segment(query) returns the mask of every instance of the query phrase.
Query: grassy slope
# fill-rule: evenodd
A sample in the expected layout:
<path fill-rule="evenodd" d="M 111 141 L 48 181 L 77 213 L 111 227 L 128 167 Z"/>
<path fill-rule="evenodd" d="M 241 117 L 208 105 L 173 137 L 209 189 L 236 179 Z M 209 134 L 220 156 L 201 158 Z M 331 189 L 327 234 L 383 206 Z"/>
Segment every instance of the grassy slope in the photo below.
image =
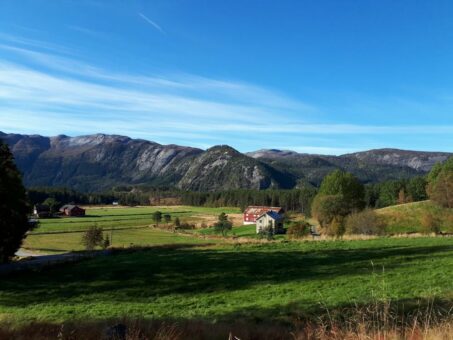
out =
<path fill-rule="evenodd" d="M 383 216 L 387 226 L 387 231 L 391 233 L 396 233 L 419 232 L 423 230 L 421 223 L 422 217 L 427 211 L 441 220 L 441 230 L 445 232 L 453 232 L 453 209 L 442 208 L 429 201 L 423 201 L 421 202 L 417 202 L 393 206 L 375 210 L 379 215 Z"/>
<path fill-rule="evenodd" d="M 211 247 L 182 247 L 178 249 L 153 249 L 130 253 L 122 253 L 49 269 L 45 271 L 4 277 L 0 282 L 0 319 L 17 322 L 34 320 L 59 321 L 79 319 L 102 319 L 114 317 L 170 318 L 237 319 L 243 317 L 255 320 L 268 319 L 288 319 L 292 313 L 308 312 L 320 307 L 320 302 L 329 309 L 354 302 L 360 303 L 373 301 L 373 296 L 386 296 L 395 300 L 437 296 L 452 298 L 453 256 L 453 238 L 388 239 L 382 238 L 368 241 L 337 241 L 270 243 L 258 245 L 219 245 Z"/>

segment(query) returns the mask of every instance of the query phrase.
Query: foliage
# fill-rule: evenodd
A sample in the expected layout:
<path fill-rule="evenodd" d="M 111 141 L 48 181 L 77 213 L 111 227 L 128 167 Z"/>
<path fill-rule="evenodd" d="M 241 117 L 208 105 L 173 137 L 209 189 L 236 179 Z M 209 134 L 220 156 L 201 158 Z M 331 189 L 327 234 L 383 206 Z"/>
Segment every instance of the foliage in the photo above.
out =
<path fill-rule="evenodd" d="M 31 225 L 28 221 L 28 215 L 30 209 L 20 174 L 15 164 L 14 159 L 7 145 L 0 141 L 0 263 L 6 262 L 18 250 L 27 231 L 31 230 Z"/>
<path fill-rule="evenodd" d="M 311 225 L 306 221 L 295 221 L 297 222 L 292 222 L 288 228 L 287 229 L 287 234 L 289 239 L 297 239 L 302 238 L 310 234 Z"/>
<path fill-rule="evenodd" d="M 341 195 L 317 195 L 314 200 L 312 207 L 313 215 L 318 221 L 322 227 L 326 227 L 333 221 L 335 217 L 342 216 L 346 216 L 350 212 L 346 203 Z"/>
<path fill-rule="evenodd" d="M 103 233 L 103 229 L 98 227 L 95 225 L 93 225 L 83 233 L 81 242 L 83 246 L 84 246 L 86 250 L 92 250 L 97 246 L 103 247 L 104 243 Z"/>
<path fill-rule="evenodd" d="M 410 179 L 393 180 L 374 184 L 369 184 L 365 186 L 365 198 L 366 206 L 370 208 L 380 208 L 390 206 L 399 203 L 417 202 L 419 201 L 426 200 L 428 197 L 426 190 L 427 180 L 424 176 L 418 176 Z"/>
<path fill-rule="evenodd" d="M 57 213 L 62 205 L 60 201 L 59 203 L 55 198 L 51 197 L 49 197 L 45 200 L 44 200 L 42 204 L 49 207 L 50 209 L 50 213 L 53 214 Z"/>
<path fill-rule="evenodd" d="M 354 175 L 340 170 L 336 170 L 325 177 L 321 184 L 319 191 L 318 196 L 337 195 L 341 196 L 349 211 L 360 210 L 364 208 L 364 186 Z"/>
<path fill-rule="evenodd" d="M 381 217 L 377 215 L 375 211 L 370 209 L 365 210 L 360 212 L 354 212 L 347 216 L 345 222 L 345 227 L 346 233 L 351 234 L 376 235 L 381 235 L 385 233 L 385 226 L 383 221 Z"/>
<path fill-rule="evenodd" d="M 428 190 L 430 198 L 435 202 L 440 205 L 447 208 L 453 208 L 453 157 L 450 157 L 445 163 L 441 165 L 437 165 L 433 168 L 428 177 L 429 184 L 428 186 Z"/>
<path fill-rule="evenodd" d="M 105 249 L 106 249 L 111 245 L 109 236 L 107 235 L 109 234 L 105 234 L 104 239 L 103 237 L 102 248 Z"/>
<path fill-rule="evenodd" d="M 169 214 L 164 214 L 163 216 L 165 223 L 170 223 L 171 221 L 171 215 Z"/>
<path fill-rule="evenodd" d="M 427 211 L 422 215 L 421 219 L 422 231 L 425 233 L 432 233 L 432 232 L 436 233 L 436 234 L 440 232 L 441 223 L 440 219 L 435 216 L 435 215 L 428 211 Z"/>
<path fill-rule="evenodd" d="M 160 222 L 161 222 L 162 218 L 162 213 L 159 211 L 155 211 L 152 215 L 153 221 L 156 223 L 157 227 Z"/>
<path fill-rule="evenodd" d="M 221 233 L 224 237 L 226 234 L 226 233 L 232 229 L 232 222 L 228 220 L 228 215 L 226 215 L 223 211 L 218 217 L 218 221 L 215 223 L 213 227 L 216 232 Z"/>
<path fill-rule="evenodd" d="M 332 236 L 339 237 L 343 236 L 346 230 L 345 227 L 345 218 L 342 216 L 335 216 L 331 222 L 327 225 L 326 230 L 326 234 Z"/>

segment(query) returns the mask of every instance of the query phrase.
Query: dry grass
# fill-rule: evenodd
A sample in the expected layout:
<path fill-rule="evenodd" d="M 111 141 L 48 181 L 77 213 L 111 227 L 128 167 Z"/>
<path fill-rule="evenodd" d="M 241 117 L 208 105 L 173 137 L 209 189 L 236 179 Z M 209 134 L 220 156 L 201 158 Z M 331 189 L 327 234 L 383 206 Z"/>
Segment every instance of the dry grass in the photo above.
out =
<path fill-rule="evenodd" d="M 294 316 L 292 323 L 266 322 L 255 323 L 250 321 L 218 322 L 209 322 L 201 320 L 132 320 L 128 319 L 99 321 L 95 322 L 55 324 L 37 322 L 16 327 L 3 323 L 0 327 L 0 339 L 55 339 L 74 340 L 78 339 L 89 340 L 94 339 L 159 340 L 206 339 L 258 339 L 262 340 L 279 339 L 307 340 L 314 339 L 346 339 L 357 340 L 374 339 L 449 340 L 453 339 L 453 317 L 452 310 L 445 307 L 445 303 L 434 304 L 434 301 L 423 302 L 415 309 L 408 311 L 401 311 L 401 306 L 394 306 L 388 301 L 376 301 L 376 303 L 365 306 L 349 307 L 333 311 L 326 310 L 324 314 L 304 317 Z"/>

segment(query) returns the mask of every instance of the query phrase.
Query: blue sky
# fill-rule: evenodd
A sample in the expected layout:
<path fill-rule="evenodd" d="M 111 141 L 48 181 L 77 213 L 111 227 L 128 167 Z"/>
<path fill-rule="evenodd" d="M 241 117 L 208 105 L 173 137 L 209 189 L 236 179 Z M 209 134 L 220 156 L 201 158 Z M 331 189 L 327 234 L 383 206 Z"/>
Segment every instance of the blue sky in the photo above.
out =
<path fill-rule="evenodd" d="M 168 144 L 172 143 L 206 148 L 219 144 L 228 144 L 243 152 L 264 148 L 290 149 L 301 152 L 337 154 L 382 147 L 425 150 L 453 151 L 453 1 L 322 1 L 261 1 L 169 0 L 160 1 L 78 0 L 0 0 L 0 131 L 48 135 L 66 134 L 71 135 L 98 133 L 121 134 Z"/>

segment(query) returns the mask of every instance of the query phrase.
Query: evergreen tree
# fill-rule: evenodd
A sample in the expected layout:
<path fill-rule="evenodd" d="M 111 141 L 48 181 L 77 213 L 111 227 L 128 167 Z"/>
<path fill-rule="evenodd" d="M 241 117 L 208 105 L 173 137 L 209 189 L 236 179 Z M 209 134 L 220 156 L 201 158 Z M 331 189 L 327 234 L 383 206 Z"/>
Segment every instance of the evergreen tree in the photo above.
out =
<path fill-rule="evenodd" d="M 6 262 L 18 250 L 27 231 L 32 228 L 28 221 L 28 214 L 30 211 L 30 207 L 28 203 L 25 189 L 23 185 L 21 176 L 14 162 L 14 159 L 7 145 L 0 141 L 0 263 Z"/>

